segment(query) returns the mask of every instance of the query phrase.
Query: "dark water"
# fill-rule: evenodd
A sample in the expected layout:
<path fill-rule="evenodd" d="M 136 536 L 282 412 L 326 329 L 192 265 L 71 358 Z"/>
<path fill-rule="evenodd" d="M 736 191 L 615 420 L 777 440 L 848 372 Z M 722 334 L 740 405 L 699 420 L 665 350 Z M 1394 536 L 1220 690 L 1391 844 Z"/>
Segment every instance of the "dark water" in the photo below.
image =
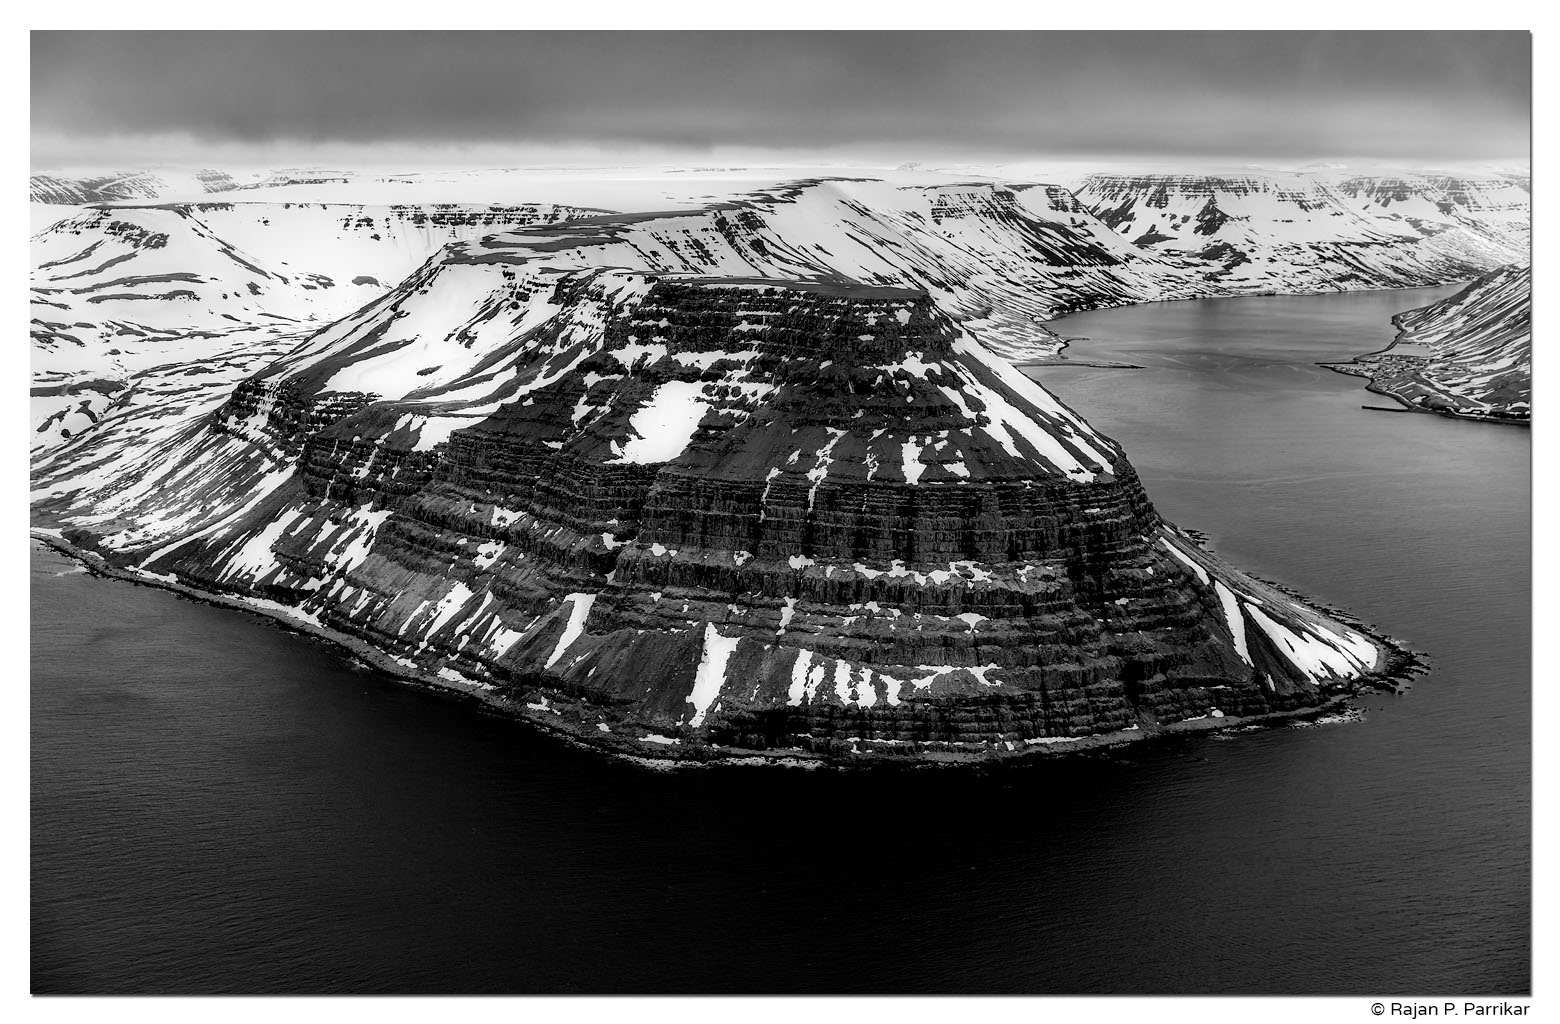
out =
<path fill-rule="evenodd" d="M 993 992 L 1518 993 L 1530 990 L 1528 433 L 1517 428 L 1360 410 L 1379 401 L 1350 379 L 1308 365 L 1381 346 L 1388 316 L 1445 290 L 1165 304 L 1073 316 L 1060 329 L 1096 338 L 1071 354 L 1145 363 L 1149 370 L 1046 369 L 1039 376 L 1128 449 L 1159 508 L 1237 563 L 1339 605 L 1433 655 L 1436 667 L 1405 695 L 1369 697 L 1359 723 L 1174 740 L 1092 759 L 994 771 L 839 772 L 741 769 L 652 772 L 575 750 L 462 704 L 398 687 L 260 619 L 77 573 L 56 554 L 34 553 L 32 587 L 32 987 L 39 992 Z"/>

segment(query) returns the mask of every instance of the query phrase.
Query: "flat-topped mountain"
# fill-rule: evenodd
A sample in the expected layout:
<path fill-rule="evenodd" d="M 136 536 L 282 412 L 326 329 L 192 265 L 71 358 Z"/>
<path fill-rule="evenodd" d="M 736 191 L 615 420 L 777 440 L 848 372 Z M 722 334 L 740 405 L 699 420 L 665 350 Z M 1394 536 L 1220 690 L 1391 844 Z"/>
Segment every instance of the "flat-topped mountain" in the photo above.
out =
<path fill-rule="evenodd" d="M 1057 186 L 802 180 L 691 209 L 612 214 L 572 207 L 422 209 L 248 204 L 93 209 L 34 242 L 52 251 L 34 276 L 39 351 L 110 354 L 120 380 L 88 378 L 96 355 L 60 370 L 60 380 L 103 385 L 106 401 L 93 423 L 34 456 L 34 521 L 122 572 L 238 601 L 392 659 L 395 670 L 469 692 L 582 740 L 626 751 L 984 757 L 1126 739 L 1164 729 L 1313 708 L 1391 671 L 1388 647 L 1215 559 L 1156 513 L 1122 450 L 1010 364 L 1057 349 L 1039 322 L 1070 309 L 1194 295 L 1407 284 L 1484 267 L 1502 240 L 1461 222 L 1425 230 L 1418 192 L 1399 186 L 1277 194 L 1263 183 L 1186 183 L 1141 195 L 1123 180 L 1108 210 Z M 1128 238 L 1142 210 L 1174 210 L 1167 240 Z M 220 333 L 176 321 L 192 311 L 226 317 Z M 198 280 L 174 279 L 179 259 L 200 262 Z"/>
<path fill-rule="evenodd" d="M 1166 258 L 1202 262 L 1213 293 L 1265 290 L 1287 292 L 1416 286 L 1444 283 L 1526 257 L 1529 199 L 1518 178 L 1454 178 L 1442 175 L 1378 177 L 1308 173 L 1223 176 L 1169 174 L 1143 175 L 1094 174 L 1083 179 L 1076 193 L 1081 203 L 1123 237 Z"/>
<path fill-rule="evenodd" d="M 665 263 L 692 247 L 658 218 L 649 238 L 624 220 L 582 221 L 452 247 L 400 286 L 242 383 L 221 406 L 181 417 L 113 419 L 35 465 L 35 521 L 126 571 L 234 598 L 391 655 L 402 670 L 467 691 L 582 741 L 640 754 L 985 757 L 1129 738 L 1172 726 L 1314 707 L 1387 671 L 1388 651 L 1364 635 L 1218 562 L 1158 516 L 1119 447 L 994 353 L 919 287 L 831 275 L 784 279 L 731 271 L 761 236 L 709 231 L 699 261 L 727 276 L 607 266 L 624 251 Z"/>

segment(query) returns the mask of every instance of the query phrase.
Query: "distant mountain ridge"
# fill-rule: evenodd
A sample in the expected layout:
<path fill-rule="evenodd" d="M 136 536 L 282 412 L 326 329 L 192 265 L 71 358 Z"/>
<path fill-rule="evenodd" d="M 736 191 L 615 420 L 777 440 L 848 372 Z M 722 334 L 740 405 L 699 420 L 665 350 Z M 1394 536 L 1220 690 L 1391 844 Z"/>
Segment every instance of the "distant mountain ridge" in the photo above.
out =
<path fill-rule="evenodd" d="M 127 201 L 156 201 L 175 196 L 190 197 L 192 193 L 220 193 L 245 186 L 226 171 L 204 169 L 191 172 L 160 171 L 70 178 L 36 173 L 30 177 L 30 201 L 38 203 L 69 205 Z"/>
<path fill-rule="evenodd" d="M 1318 172 L 1302 174 L 1234 176 L 1092 174 L 1079 181 L 1078 201 L 1133 244 L 1171 259 L 1202 263 L 1210 286 L 1283 292 L 1438 284 L 1526 257 L 1529 235 L 1529 200 L 1523 180 L 1505 177 L 1457 178 L 1438 176 L 1375 178 Z"/>
<path fill-rule="evenodd" d="M 29 180 L 31 202 L 64 205 L 129 202 L 198 202 L 204 195 L 237 192 L 243 193 L 301 185 L 346 184 L 361 176 L 353 173 L 291 169 L 239 172 L 209 169 L 189 170 L 166 169 L 76 176 L 49 174 L 32 174 Z M 393 176 L 370 175 L 373 180 L 399 180 Z"/>
<path fill-rule="evenodd" d="M 511 229 L 578 219 L 605 242 L 633 229 L 636 242 L 584 249 L 625 265 L 657 270 L 787 277 L 857 275 L 870 282 L 931 287 L 955 315 L 984 322 L 987 342 L 1012 355 L 1045 354 L 1055 343 L 1038 322 L 1066 308 L 1131 301 L 1156 291 L 1157 259 L 1142 257 L 1079 209 L 1068 193 L 1052 189 L 1003 190 L 987 185 L 901 189 L 875 182 L 806 182 L 684 213 L 615 215 L 567 206 L 476 207 L 453 204 L 384 207 L 240 202 L 89 207 L 34 237 L 33 320 L 36 445 L 53 443 L 92 420 L 104 403 L 100 390 L 78 395 L 68 390 L 72 378 L 96 382 L 170 359 L 174 350 L 192 358 L 207 340 L 242 329 L 269 337 L 317 328 L 386 291 L 448 243 L 475 240 Z"/>

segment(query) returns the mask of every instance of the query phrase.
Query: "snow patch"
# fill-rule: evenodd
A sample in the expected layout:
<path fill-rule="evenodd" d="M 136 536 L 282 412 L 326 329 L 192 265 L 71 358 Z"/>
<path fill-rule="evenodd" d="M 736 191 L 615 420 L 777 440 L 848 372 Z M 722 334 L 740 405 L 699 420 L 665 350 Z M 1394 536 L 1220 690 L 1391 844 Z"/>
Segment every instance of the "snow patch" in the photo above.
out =
<path fill-rule="evenodd" d="M 703 386 L 700 382 L 668 381 L 660 385 L 650 401 L 630 416 L 630 425 L 637 435 L 626 442 L 614 462 L 644 464 L 668 462 L 678 457 L 691 441 L 708 407 L 702 399 Z"/>
<path fill-rule="evenodd" d="M 799 706 L 802 702 L 805 693 L 808 671 L 813 655 L 810 650 L 799 649 L 792 669 L 790 686 L 788 690 L 788 706 Z"/>
<path fill-rule="evenodd" d="M 709 707 L 718 695 L 725 682 L 727 663 L 740 642 L 741 636 L 725 637 L 711 624 L 706 624 L 701 659 L 697 669 L 693 688 L 686 701 L 694 705 L 694 714 L 689 723 L 693 728 L 702 725 Z"/>
<path fill-rule="evenodd" d="M 1236 597 L 1221 581 L 1217 581 L 1214 586 L 1215 592 L 1221 602 L 1228 626 L 1231 632 L 1237 654 L 1249 665 L 1253 664 L 1247 644 L 1244 621 Z"/>
<path fill-rule="evenodd" d="M 584 625 L 597 594 L 572 593 L 565 598 L 572 603 L 571 612 L 563 633 L 549 658 L 544 665 L 544 669 L 550 669 L 583 632 Z"/>
<path fill-rule="evenodd" d="M 1162 536 L 1160 542 L 1170 554 L 1187 566 L 1206 587 L 1210 582 L 1209 575 L 1201 566 L 1185 554 L 1175 545 Z"/>

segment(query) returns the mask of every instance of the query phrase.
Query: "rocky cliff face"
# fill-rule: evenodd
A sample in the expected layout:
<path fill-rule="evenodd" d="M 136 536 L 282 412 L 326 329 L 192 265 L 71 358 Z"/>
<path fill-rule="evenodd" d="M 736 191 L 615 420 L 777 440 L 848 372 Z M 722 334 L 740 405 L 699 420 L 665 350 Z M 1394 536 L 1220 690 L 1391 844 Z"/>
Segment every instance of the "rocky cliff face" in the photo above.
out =
<path fill-rule="evenodd" d="M 1531 271 L 1528 266 L 1512 265 L 1481 276 L 1452 297 L 1394 316 L 1401 333 L 1387 349 L 1332 368 L 1369 377 L 1371 390 L 1393 396 L 1410 407 L 1467 418 L 1527 423 L 1531 420 Z"/>
<path fill-rule="evenodd" d="M 396 289 L 241 383 L 224 402 L 153 421 L 119 417 L 35 465 L 35 520 L 127 570 L 233 597 L 389 652 L 399 663 L 587 742 L 627 751 L 706 756 L 751 751 L 883 757 L 1000 756 L 1138 735 L 1181 723 L 1312 707 L 1386 669 L 1387 652 L 1363 635 L 1218 562 L 1158 517 L 1121 450 L 947 316 L 926 289 L 820 274 L 804 279 L 686 272 L 762 253 L 797 266 L 814 252 L 771 249 L 764 230 L 722 210 L 687 225 L 586 222 L 455 247 Z M 927 199 L 944 223 L 970 217 L 983 200 L 945 194 Z M 836 258 L 852 244 L 849 226 L 819 246 Z M 656 267 L 611 267 L 629 249 Z"/>

